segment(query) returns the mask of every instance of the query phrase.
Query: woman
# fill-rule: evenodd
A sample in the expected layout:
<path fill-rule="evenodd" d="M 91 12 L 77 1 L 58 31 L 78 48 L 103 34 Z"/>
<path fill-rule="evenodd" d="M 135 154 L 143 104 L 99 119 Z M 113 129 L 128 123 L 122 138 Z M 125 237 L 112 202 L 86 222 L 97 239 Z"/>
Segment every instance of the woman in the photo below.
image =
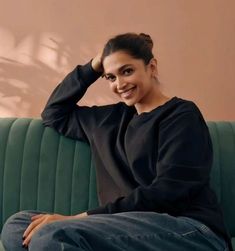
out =
<path fill-rule="evenodd" d="M 49 126 L 66 136 L 84 141 L 90 144 L 95 162 L 100 206 L 96 208 L 74 216 L 67 216 L 34 212 L 21 212 L 14 215 L 6 222 L 2 234 L 3 243 L 7 250 L 22 250 L 27 247 L 31 250 L 106 250 L 110 251 L 133 250 L 149 251 L 164 250 L 227 250 L 227 244 L 231 245 L 223 220 L 221 211 L 214 193 L 209 186 L 209 179 L 213 156 L 212 145 L 208 129 L 201 113 L 196 105 L 191 101 L 176 97 L 168 97 L 161 92 L 158 79 L 157 62 L 152 53 L 153 43 L 149 35 L 144 34 L 126 33 L 115 36 L 108 41 L 101 53 L 84 65 L 78 65 L 54 90 L 42 114 L 44 126 Z M 101 76 L 105 77 L 108 81 L 112 91 L 117 94 L 121 101 L 112 105 L 85 107 L 76 104 L 83 96 L 89 86 Z M 23 244 L 21 248 L 21 240 L 23 236 Z"/>

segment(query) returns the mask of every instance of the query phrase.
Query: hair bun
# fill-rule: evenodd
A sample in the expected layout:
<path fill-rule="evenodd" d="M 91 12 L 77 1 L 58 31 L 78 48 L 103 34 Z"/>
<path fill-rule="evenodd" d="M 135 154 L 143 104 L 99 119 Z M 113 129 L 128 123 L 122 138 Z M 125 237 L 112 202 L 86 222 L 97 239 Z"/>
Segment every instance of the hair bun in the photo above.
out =
<path fill-rule="evenodd" d="M 152 51 L 153 45 L 153 41 L 151 37 L 150 36 L 150 35 L 144 33 L 140 33 L 139 36 L 145 40 L 145 41 L 149 46 Z"/>

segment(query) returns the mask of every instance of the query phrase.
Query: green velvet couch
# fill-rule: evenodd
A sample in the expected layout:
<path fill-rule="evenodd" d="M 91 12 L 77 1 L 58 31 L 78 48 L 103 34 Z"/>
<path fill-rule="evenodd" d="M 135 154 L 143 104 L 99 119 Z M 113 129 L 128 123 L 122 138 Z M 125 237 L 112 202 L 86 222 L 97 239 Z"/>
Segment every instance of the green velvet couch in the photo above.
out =
<path fill-rule="evenodd" d="M 95 171 L 89 146 L 82 142 L 73 140 L 60 135 L 51 128 L 45 128 L 42 124 L 41 119 L 21 118 L 0 118 L 0 225 L 0 229 L 8 217 L 18 211 L 28 209 L 33 209 L 64 214 L 75 214 L 98 206 L 96 187 Z M 211 184 L 216 192 L 223 209 L 225 220 L 232 238 L 234 248 L 235 246 L 235 122 L 221 121 L 207 121 L 213 143 L 214 151 L 214 162 L 211 177 Z"/>

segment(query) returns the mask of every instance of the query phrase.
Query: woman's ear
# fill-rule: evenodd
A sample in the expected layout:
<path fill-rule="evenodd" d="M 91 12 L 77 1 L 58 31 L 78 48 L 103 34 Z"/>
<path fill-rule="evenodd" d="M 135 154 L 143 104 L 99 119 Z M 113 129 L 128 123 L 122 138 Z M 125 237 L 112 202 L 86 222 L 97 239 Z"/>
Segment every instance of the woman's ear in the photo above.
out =
<path fill-rule="evenodd" d="M 149 66 L 151 71 L 151 73 L 153 77 L 157 77 L 158 75 L 157 63 L 157 59 L 156 58 L 152 58 L 149 62 Z"/>

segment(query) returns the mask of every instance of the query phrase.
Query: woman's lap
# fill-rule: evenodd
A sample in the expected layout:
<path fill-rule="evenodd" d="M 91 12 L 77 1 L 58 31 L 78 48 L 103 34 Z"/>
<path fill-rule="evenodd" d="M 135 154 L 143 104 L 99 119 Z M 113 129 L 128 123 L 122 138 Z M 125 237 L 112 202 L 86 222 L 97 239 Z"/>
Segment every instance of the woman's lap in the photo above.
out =
<path fill-rule="evenodd" d="M 225 243 L 217 237 L 212 231 L 203 224 L 190 218 L 182 217 L 174 217 L 167 214 L 160 214 L 152 212 L 126 212 L 124 213 L 91 215 L 85 218 L 74 220 L 59 221 L 48 224 L 41 228 L 33 237 L 29 246 L 29 250 L 37 251 L 38 250 L 70 250 L 99 251 L 103 250 L 116 251 L 121 251 L 125 250 L 132 251 L 155 251 L 159 250 L 178 251 L 176 250 L 184 251 L 193 249 L 196 250 L 225 250 Z M 30 222 L 31 216 L 39 212 L 25 211 L 10 217 L 4 226 L 2 234 L 2 238 L 3 244 L 11 250 L 26 250 L 21 247 L 22 241 L 22 236 L 24 231 Z"/>

